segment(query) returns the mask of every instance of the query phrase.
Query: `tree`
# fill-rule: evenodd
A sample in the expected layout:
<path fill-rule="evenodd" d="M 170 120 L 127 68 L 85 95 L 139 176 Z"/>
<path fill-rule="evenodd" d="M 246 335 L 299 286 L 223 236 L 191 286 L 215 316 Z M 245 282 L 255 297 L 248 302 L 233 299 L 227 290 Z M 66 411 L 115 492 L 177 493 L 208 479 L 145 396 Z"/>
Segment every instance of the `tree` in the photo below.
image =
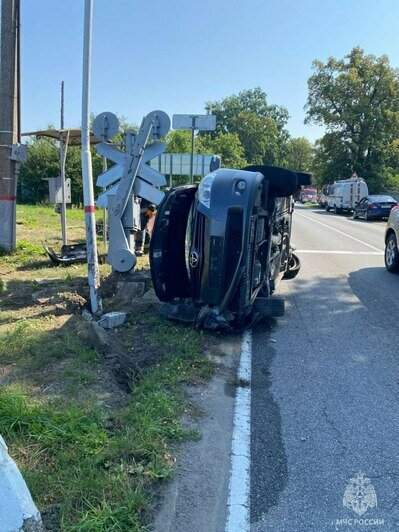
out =
<path fill-rule="evenodd" d="M 311 171 L 313 166 L 314 152 L 313 146 L 307 139 L 303 137 L 297 138 L 292 138 L 288 141 L 287 145 L 286 154 L 286 166 L 291 169 L 295 170 L 304 171 Z"/>
<path fill-rule="evenodd" d="M 204 106 L 208 113 L 216 116 L 216 131 L 211 135 L 215 137 L 221 133 L 236 133 L 243 146 L 246 160 L 250 163 L 282 164 L 285 154 L 285 145 L 289 135 L 285 127 L 289 116 L 287 110 L 283 107 L 268 104 L 266 93 L 259 87 L 242 91 L 237 95 L 233 95 L 218 101 L 208 102 Z"/>
<path fill-rule="evenodd" d="M 231 133 L 219 133 L 216 137 L 212 138 L 209 134 L 196 138 L 196 145 L 198 153 L 212 154 L 220 156 L 222 160 L 222 166 L 229 168 L 244 168 L 247 164 L 244 155 L 244 149 L 237 134 Z"/>
<path fill-rule="evenodd" d="M 328 58 L 328 62 L 314 61 L 313 65 L 314 73 L 308 81 L 309 94 L 306 106 L 307 114 L 306 121 L 324 125 L 327 131 L 316 149 L 316 159 L 318 164 L 324 164 L 325 180 L 330 179 L 329 175 L 333 169 L 337 178 L 348 178 L 353 170 L 368 180 L 371 190 L 377 190 L 381 185 L 381 176 L 385 162 L 386 148 L 390 143 L 399 138 L 399 72 L 390 66 L 387 56 L 376 57 L 372 55 L 366 55 L 361 48 L 356 47 L 343 59 Z"/>
<path fill-rule="evenodd" d="M 166 152 L 171 153 L 191 153 L 191 132 L 184 130 L 170 130 L 166 137 Z"/>

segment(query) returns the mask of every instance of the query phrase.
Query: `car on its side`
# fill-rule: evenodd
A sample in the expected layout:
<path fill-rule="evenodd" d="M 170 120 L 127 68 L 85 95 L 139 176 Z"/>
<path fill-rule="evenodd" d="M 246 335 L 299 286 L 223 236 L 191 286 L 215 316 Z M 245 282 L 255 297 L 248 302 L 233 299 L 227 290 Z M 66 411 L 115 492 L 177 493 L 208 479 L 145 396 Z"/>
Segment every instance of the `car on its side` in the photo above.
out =
<path fill-rule="evenodd" d="M 399 273 L 399 252 L 398 248 L 399 236 L 399 206 L 397 205 L 391 209 L 388 221 L 385 232 L 385 265 L 388 271 L 392 273 Z"/>
<path fill-rule="evenodd" d="M 294 277 L 299 272 L 300 263 L 291 246 L 291 231 L 293 207 L 293 195 L 301 185 L 311 185 L 311 175 L 271 166 L 254 165 L 241 170 L 221 168 L 205 176 L 200 183 L 172 188 L 158 207 L 150 249 L 151 274 L 156 295 L 164 304 L 160 309 L 168 318 L 194 322 L 196 326 L 211 329 L 221 328 L 238 330 L 249 325 L 260 316 L 281 316 L 284 311 L 284 300 L 272 297 L 280 280 Z"/>
<path fill-rule="evenodd" d="M 355 203 L 353 214 L 353 218 L 364 218 L 364 220 L 383 219 L 383 218 L 388 219 L 392 208 L 397 205 L 397 201 L 392 197 L 388 195 L 369 195 L 364 197 L 358 202 Z"/>

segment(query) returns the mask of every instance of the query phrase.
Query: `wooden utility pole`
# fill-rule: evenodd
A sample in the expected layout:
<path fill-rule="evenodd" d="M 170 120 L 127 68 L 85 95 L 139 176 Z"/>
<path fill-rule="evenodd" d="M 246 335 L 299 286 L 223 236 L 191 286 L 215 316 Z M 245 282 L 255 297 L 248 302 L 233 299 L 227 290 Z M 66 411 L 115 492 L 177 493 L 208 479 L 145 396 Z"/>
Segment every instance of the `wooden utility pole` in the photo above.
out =
<path fill-rule="evenodd" d="M 0 246 L 8 251 L 14 251 L 16 244 L 16 191 L 17 187 L 16 162 L 10 159 L 11 151 L 11 145 L 17 143 L 19 136 L 18 128 L 19 124 L 18 78 L 19 68 L 18 62 L 19 50 L 19 0 L 1 0 L 0 54 Z"/>

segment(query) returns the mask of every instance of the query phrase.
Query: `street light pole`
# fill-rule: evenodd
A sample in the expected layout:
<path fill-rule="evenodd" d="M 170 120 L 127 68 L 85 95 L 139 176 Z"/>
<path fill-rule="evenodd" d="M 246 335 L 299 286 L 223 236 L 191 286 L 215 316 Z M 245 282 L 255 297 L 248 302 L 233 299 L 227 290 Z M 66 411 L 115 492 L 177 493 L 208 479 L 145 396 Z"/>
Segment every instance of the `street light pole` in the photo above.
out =
<path fill-rule="evenodd" d="M 84 200 L 87 254 L 88 276 L 90 291 L 91 309 L 94 314 L 99 314 L 102 310 L 102 304 L 99 292 L 100 277 L 99 275 L 96 232 L 93 182 L 92 171 L 92 163 L 90 147 L 90 132 L 89 123 L 90 101 L 91 67 L 92 16 L 93 16 L 93 0 L 85 0 L 84 19 L 83 65 L 82 94 L 82 169 Z"/>
<path fill-rule="evenodd" d="M 19 0 L 1 0 L 0 69 L 0 246 L 7 251 L 14 251 L 16 244 L 16 193 L 17 185 L 16 162 L 10 159 L 11 151 L 11 145 L 18 141 L 18 77 L 19 67 L 18 63 L 19 35 Z"/>

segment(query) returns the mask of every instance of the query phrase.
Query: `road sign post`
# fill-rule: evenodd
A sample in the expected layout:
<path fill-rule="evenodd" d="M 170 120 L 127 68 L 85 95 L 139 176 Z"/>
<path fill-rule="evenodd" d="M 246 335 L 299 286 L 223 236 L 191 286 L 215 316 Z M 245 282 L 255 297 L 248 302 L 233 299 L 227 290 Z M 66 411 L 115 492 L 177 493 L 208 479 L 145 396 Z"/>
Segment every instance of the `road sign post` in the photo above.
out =
<path fill-rule="evenodd" d="M 173 129 L 184 130 L 191 130 L 191 143 L 190 166 L 190 183 L 193 183 L 193 165 L 194 157 L 195 135 L 195 131 L 213 131 L 216 127 L 216 116 L 212 115 L 191 115 L 175 114 L 173 117 Z"/>
<path fill-rule="evenodd" d="M 92 175 L 92 164 L 90 148 L 90 130 L 89 123 L 90 101 L 91 61 L 92 27 L 93 0 L 85 0 L 84 9 L 84 29 L 83 52 L 82 109 L 82 129 L 81 134 L 82 156 L 82 169 L 84 200 L 87 253 L 88 276 L 90 291 L 91 309 L 94 314 L 99 314 L 102 310 L 102 303 L 99 291 L 100 277 L 99 273 L 97 249 L 95 218 L 94 193 Z"/>

